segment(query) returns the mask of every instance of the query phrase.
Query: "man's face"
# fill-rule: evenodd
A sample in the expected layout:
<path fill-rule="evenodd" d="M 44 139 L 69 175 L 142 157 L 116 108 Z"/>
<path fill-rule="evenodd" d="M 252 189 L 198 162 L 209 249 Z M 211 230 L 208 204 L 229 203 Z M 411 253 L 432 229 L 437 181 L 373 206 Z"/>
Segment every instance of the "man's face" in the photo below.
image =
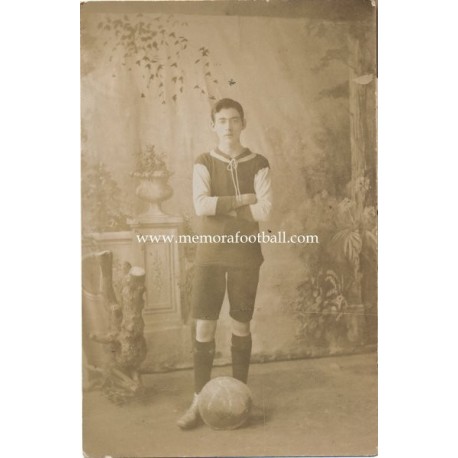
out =
<path fill-rule="evenodd" d="M 231 143 L 235 143 L 239 141 L 242 130 L 245 128 L 245 121 L 241 119 L 239 112 L 234 108 L 225 108 L 216 113 L 214 122 L 212 124 L 212 128 L 217 135 L 220 142 Z"/>

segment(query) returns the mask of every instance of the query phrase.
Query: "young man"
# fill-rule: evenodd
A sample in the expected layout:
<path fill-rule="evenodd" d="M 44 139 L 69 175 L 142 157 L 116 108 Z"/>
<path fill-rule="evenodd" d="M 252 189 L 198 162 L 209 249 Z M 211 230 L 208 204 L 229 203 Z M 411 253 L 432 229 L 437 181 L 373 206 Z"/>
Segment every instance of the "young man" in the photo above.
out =
<path fill-rule="evenodd" d="M 239 242 L 250 236 L 256 236 L 259 231 L 258 221 L 266 221 L 270 215 L 272 204 L 272 195 L 269 163 L 264 156 L 252 152 L 241 144 L 240 136 L 246 125 L 243 108 L 238 102 L 230 99 L 222 99 L 215 104 L 211 113 L 211 126 L 218 138 L 218 147 L 199 156 L 195 162 L 193 176 L 193 199 L 196 213 L 200 221 L 199 233 L 227 243 L 200 243 L 197 248 L 192 296 L 192 314 L 196 322 L 196 332 L 193 350 L 195 393 L 191 406 L 178 421 L 178 426 L 183 429 L 194 428 L 200 421 L 197 405 L 199 392 L 210 379 L 215 350 L 215 335 L 217 322 L 227 287 L 232 328 L 232 363 L 233 377 L 246 383 L 252 347 L 250 324 L 253 314 L 260 267 L 263 261 L 260 244 Z"/>

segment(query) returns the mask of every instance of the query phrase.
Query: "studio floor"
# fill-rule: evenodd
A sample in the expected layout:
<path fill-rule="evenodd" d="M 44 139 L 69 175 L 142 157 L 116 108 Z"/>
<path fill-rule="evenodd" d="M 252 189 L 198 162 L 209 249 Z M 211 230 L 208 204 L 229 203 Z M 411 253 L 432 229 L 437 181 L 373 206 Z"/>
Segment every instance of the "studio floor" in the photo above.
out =
<path fill-rule="evenodd" d="M 262 456 L 319 456 L 327 455 L 340 456 L 373 455 L 377 454 L 377 362 L 375 353 L 357 355 L 257 364 L 251 365 L 249 384 L 253 394 L 256 414 L 245 427 L 232 431 L 215 431 L 204 425 L 190 431 L 181 431 L 175 424 L 176 420 L 189 405 L 192 395 L 192 370 L 187 370 L 144 376 L 145 394 L 142 399 L 123 406 L 114 405 L 99 391 L 86 392 L 84 396 L 84 453 L 89 458 L 114 457 L 133 458 L 139 457 Z M 231 375 L 231 367 L 220 367 L 213 370 L 212 376 Z"/>

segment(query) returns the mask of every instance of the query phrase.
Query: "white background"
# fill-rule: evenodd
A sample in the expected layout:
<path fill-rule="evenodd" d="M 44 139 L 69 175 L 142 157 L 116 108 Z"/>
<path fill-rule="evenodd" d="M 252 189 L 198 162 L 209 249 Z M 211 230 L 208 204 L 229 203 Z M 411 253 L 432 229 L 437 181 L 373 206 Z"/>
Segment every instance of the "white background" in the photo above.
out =
<path fill-rule="evenodd" d="M 9 458 L 20 457 L 72 458 L 81 456 L 80 286 L 79 125 L 79 4 L 74 1 L 3 2 L 1 12 L 0 132 L 2 220 L 0 345 L 2 393 L 0 408 L 2 423 L 1 455 Z M 380 300 L 379 453 L 381 457 L 451 456 L 456 453 L 457 401 L 457 289 L 458 279 L 456 238 L 457 188 L 457 51 L 456 2 L 382 0 L 379 10 L 379 132 Z"/>

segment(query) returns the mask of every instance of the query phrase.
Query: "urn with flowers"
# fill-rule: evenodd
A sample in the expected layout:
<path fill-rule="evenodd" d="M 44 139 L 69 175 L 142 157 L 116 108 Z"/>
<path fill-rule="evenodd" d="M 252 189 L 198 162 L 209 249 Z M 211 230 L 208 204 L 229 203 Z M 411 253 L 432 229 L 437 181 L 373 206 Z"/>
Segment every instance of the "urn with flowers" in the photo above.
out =
<path fill-rule="evenodd" d="M 149 203 L 149 207 L 144 216 L 166 216 L 161 207 L 162 202 L 170 198 L 173 194 L 173 190 L 168 183 L 168 179 L 172 174 L 168 169 L 165 160 L 165 153 L 157 153 L 154 145 L 148 145 L 145 149 L 136 154 L 137 164 L 136 170 L 130 176 L 140 179 L 140 183 L 136 189 L 136 195 L 142 199 Z"/>

